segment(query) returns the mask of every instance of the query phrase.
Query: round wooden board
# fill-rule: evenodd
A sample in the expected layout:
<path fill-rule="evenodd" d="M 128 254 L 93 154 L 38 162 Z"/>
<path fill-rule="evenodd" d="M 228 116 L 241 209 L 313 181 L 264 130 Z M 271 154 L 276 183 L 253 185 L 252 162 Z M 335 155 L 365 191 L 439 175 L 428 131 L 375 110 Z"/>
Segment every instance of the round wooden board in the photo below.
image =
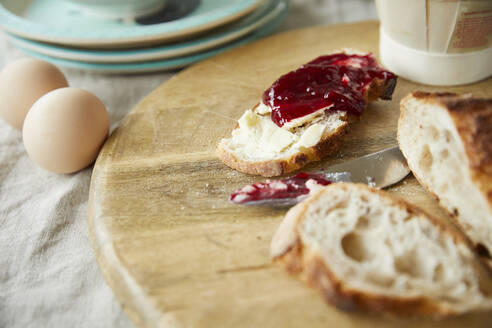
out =
<path fill-rule="evenodd" d="M 216 145 L 221 138 L 229 135 L 243 111 L 256 103 L 265 89 L 279 76 L 318 56 L 342 48 L 351 48 L 378 53 L 378 26 L 375 21 L 354 24 L 318 27 L 286 32 L 234 50 L 196 65 L 178 74 L 149 95 L 130 114 L 104 145 L 94 168 L 90 190 L 89 223 L 92 241 L 101 270 L 126 312 L 138 327 L 402 327 L 490 327 L 490 314 L 470 315 L 443 321 L 390 319 L 379 316 L 341 312 L 323 302 L 318 293 L 287 274 L 269 259 L 269 243 L 286 210 L 237 206 L 227 202 L 228 195 L 237 188 L 262 179 L 237 172 L 223 165 L 214 155 Z M 450 88 L 438 88 L 418 85 L 400 79 L 391 102 L 372 103 L 348 136 L 340 154 L 326 159 L 324 165 L 337 163 L 395 145 L 396 125 L 402 96 L 415 89 L 472 92 L 478 96 L 492 96 L 492 79 L 474 85 Z M 444 215 L 411 176 L 389 191 L 423 207 L 444 219 Z M 306 168 L 317 169 L 320 163 Z"/>

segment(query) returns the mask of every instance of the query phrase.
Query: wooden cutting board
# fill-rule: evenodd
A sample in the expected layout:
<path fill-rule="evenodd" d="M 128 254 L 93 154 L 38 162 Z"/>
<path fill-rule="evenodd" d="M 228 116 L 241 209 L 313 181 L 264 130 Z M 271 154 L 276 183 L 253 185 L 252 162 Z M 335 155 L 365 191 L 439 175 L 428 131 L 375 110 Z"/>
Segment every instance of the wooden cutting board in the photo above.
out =
<path fill-rule="evenodd" d="M 227 202 L 228 195 L 237 188 L 264 179 L 239 173 L 223 165 L 214 155 L 215 147 L 221 138 L 229 135 L 243 111 L 258 102 L 263 91 L 279 76 L 318 56 L 345 47 L 378 53 L 378 26 L 375 21 L 354 24 L 318 27 L 284 33 L 229 52 L 196 65 L 178 74 L 149 95 L 130 113 L 105 144 L 95 165 L 90 189 L 89 224 L 92 241 L 102 273 L 126 312 L 138 327 L 401 327 L 491 327 L 491 315 L 470 315 L 444 321 L 388 319 L 380 316 L 341 312 L 325 304 L 317 292 L 289 276 L 269 259 L 269 243 L 286 210 L 237 206 Z M 348 136 L 340 153 L 324 161 L 325 165 L 338 163 L 394 145 L 400 98 L 412 90 L 443 90 L 474 93 L 478 96 L 492 96 L 492 79 L 474 85 L 448 88 L 422 86 L 400 79 L 391 102 L 372 103 Z M 435 203 L 411 177 L 389 190 L 445 219 Z M 319 169 L 318 165 L 309 165 L 307 169 Z"/>

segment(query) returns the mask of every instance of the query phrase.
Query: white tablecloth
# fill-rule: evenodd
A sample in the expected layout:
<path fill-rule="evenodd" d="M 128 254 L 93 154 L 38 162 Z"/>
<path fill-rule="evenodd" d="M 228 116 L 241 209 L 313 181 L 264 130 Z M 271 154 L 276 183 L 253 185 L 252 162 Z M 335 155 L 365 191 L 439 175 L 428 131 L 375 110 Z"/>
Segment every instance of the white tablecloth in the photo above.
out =
<path fill-rule="evenodd" d="M 0 327 L 134 327 L 125 315 L 99 272 L 89 240 L 87 225 L 87 212 L 88 192 L 92 167 L 71 175 L 57 175 L 43 170 L 30 161 L 23 147 L 21 133 L 0 120 Z M 67 69 L 63 69 L 71 86 L 87 89 L 97 95 L 107 105 L 113 129 L 136 103 L 176 72 L 139 75 L 101 75 Z M 278 31 L 315 25 L 373 19 L 377 18 L 374 3 L 368 0 L 294 0 L 288 17 Z M 24 55 L 7 42 L 4 34 L 0 32 L 0 68 Z"/>

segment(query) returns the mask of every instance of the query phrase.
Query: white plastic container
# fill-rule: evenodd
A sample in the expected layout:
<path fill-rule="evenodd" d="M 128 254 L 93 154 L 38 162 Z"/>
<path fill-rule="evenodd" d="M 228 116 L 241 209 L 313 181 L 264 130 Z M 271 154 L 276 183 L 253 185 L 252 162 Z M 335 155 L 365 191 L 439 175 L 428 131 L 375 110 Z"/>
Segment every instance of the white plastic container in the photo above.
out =
<path fill-rule="evenodd" d="M 376 0 L 377 7 L 381 22 L 380 31 L 380 54 L 383 65 L 402 77 L 421 83 L 432 85 L 456 85 L 472 83 L 492 76 L 492 0 Z"/>

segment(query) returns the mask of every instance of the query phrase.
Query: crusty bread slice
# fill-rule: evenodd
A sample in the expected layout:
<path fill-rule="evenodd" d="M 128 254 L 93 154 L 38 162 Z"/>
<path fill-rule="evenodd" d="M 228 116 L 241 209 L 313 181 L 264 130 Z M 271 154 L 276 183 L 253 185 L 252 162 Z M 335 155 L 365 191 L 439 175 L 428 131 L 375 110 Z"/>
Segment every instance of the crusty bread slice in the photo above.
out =
<path fill-rule="evenodd" d="M 492 195 L 492 99 L 477 99 L 467 95 L 460 95 L 445 93 L 435 93 L 415 92 L 401 100 L 401 113 L 398 125 L 398 139 L 400 147 L 408 162 L 410 169 L 422 185 L 438 199 L 439 203 L 453 218 L 474 243 L 479 253 L 488 259 L 488 264 L 492 268 Z"/>
<path fill-rule="evenodd" d="M 296 170 L 313 161 L 318 161 L 327 156 L 336 152 L 340 147 L 343 137 L 348 131 L 350 123 L 360 118 L 358 116 L 335 110 L 330 111 L 320 110 L 290 124 L 279 127 L 272 122 L 270 109 L 265 105 L 260 103 L 245 112 L 232 132 L 232 136 L 221 140 L 217 149 L 217 155 L 228 166 L 241 172 L 269 177 L 282 175 Z M 396 77 L 388 80 L 374 79 L 366 89 L 363 96 L 366 103 L 380 99 L 390 99 L 396 84 Z M 344 50 L 345 53 L 356 54 L 364 54 L 354 50 Z"/>
<path fill-rule="evenodd" d="M 492 301 L 489 272 L 481 262 L 466 238 L 460 231 L 444 224 L 415 207 L 382 191 L 359 184 L 338 183 L 327 186 L 289 210 L 273 238 L 271 245 L 271 255 L 274 260 L 283 263 L 288 271 L 320 290 L 326 301 L 346 310 L 364 310 L 401 315 L 425 315 L 440 317 L 474 311 L 487 311 L 492 309 Z"/>

